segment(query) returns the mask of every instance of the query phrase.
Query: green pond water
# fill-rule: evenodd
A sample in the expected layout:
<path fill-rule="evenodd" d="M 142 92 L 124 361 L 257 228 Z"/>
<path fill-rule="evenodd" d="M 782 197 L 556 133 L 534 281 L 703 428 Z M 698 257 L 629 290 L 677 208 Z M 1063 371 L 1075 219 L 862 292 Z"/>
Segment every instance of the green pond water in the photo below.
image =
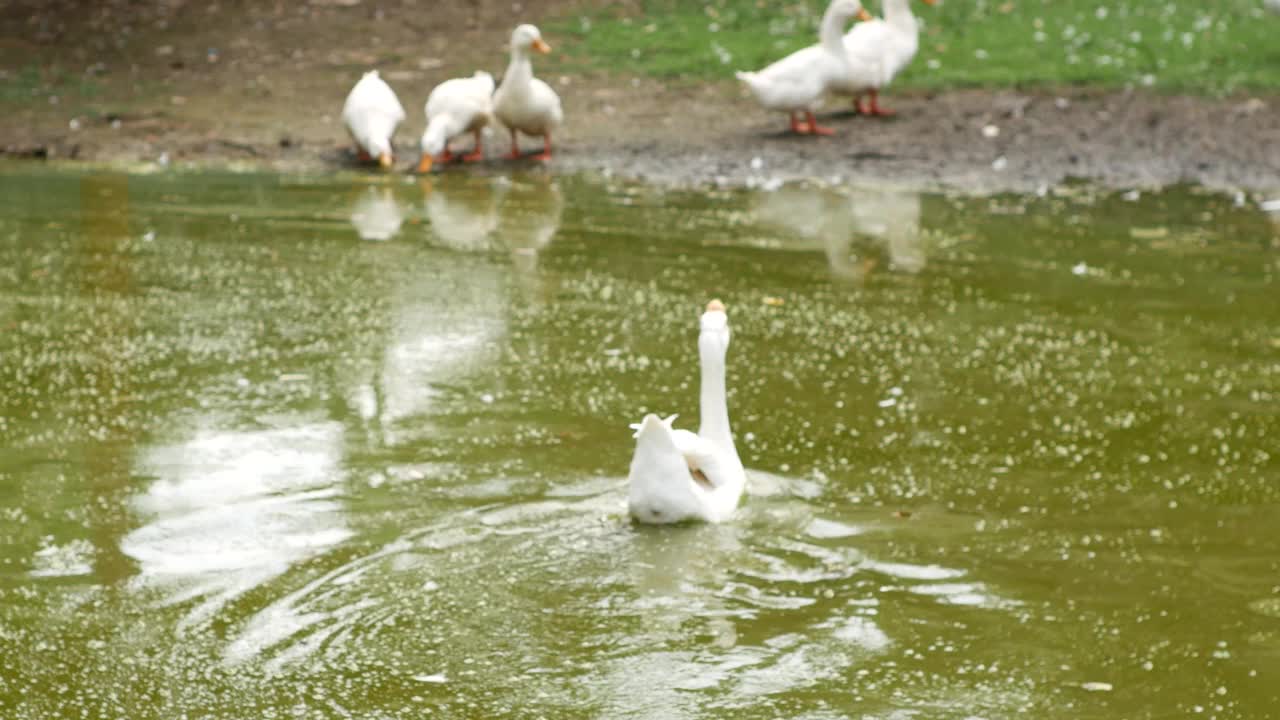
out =
<path fill-rule="evenodd" d="M 1280 717 L 1280 230 L 1252 203 L 1186 188 L 1136 197 L 1067 188 L 1036 197 L 963 198 L 855 188 L 677 192 L 601 179 L 443 175 L 432 178 L 43 171 L 20 165 L 0 167 L 0 718 L 92 718 L 1259 718 Z M 730 413 L 750 488 L 734 521 L 717 526 L 635 527 L 624 513 L 632 423 L 651 410 L 697 424 L 697 315 L 713 296 L 728 305 Z"/>

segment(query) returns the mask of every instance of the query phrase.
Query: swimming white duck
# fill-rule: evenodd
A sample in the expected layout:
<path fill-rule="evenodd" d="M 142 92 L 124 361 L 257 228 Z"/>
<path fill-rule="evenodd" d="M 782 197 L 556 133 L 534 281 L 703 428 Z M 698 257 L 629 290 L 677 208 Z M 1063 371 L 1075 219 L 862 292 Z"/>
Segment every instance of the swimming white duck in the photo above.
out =
<path fill-rule="evenodd" d="M 481 131 L 489 122 L 492 114 L 492 97 L 495 85 L 492 74 L 478 70 L 472 77 L 451 79 L 436 86 L 429 95 L 424 110 L 428 123 L 421 140 L 422 155 L 418 168 L 418 172 L 429 172 L 436 156 L 440 154 L 442 163 L 451 160 L 453 156 L 448 147 L 451 139 L 468 132 L 474 133 L 474 144 L 472 152 L 462 156 L 464 163 L 483 159 Z"/>
<path fill-rule="evenodd" d="M 374 70 L 365 73 L 352 89 L 345 100 L 342 116 L 345 126 L 356 145 L 360 159 L 365 161 L 376 158 L 382 167 L 390 167 L 394 155 L 391 139 L 397 127 L 406 117 L 403 107 L 392 89 L 379 76 L 378 71 Z"/>
<path fill-rule="evenodd" d="M 544 149 L 534 158 L 548 161 L 551 157 L 551 134 L 564 121 L 560 98 L 550 86 L 534 76 L 529 54 L 531 50 L 546 54 L 552 49 L 542 38 L 537 27 L 525 23 L 515 28 L 511 37 L 511 59 L 500 85 L 493 96 L 493 114 L 511 132 L 511 151 L 508 157 L 515 159 L 520 157 L 517 135 L 517 131 L 530 135 L 543 137 Z"/>
<path fill-rule="evenodd" d="M 636 445 L 629 472 L 629 512 L 638 522 L 662 524 L 694 519 L 719 522 L 729 518 L 736 508 L 745 487 L 745 472 L 735 448 L 730 428 L 727 405 L 725 356 L 731 338 L 724 306 L 719 300 L 711 300 L 701 318 L 698 344 L 701 368 L 700 423 L 698 433 L 673 429 L 674 415 L 664 419 L 648 413 L 641 422 L 634 425 Z"/>
<path fill-rule="evenodd" d="M 858 0 L 833 0 L 824 13 L 819 32 L 820 44 L 797 51 L 757 72 L 738 71 L 735 76 L 745 83 L 762 106 L 771 110 L 790 112 L 791 130 L 796 133 L 830 135 L 834 131 L 817 125 L 813 112 L 833 85 L 842 81 L 848 73 L 848 59 L 842 43 L 843 28 L 851 18 L 870 19 L 869 15 Z M 798 123 L 797 116 L 801 112 L 806 114 L 807 124 Z"/>
<path fill-rule="evenodd" d="M 878 91 L 888 85 L 898 73 L 910 64 L 918 49 L 919 25 L 910 8 L 910 0 L 884 0 L 884 18 L 857 24 L 842 38 L 851 68 L 866 68 L 871 72 L 864 74 L 856 73 L 852 82 L 836 91 L 854 96 L 855 107 L 863 114 L 884 116 L 893 115 L 893 111 L 878 107 Z M 869 96 L 870 104 L 864 107 L 863 96 Z M 926 4 L 933 5 L 936 0 L 923 0 Z"/>

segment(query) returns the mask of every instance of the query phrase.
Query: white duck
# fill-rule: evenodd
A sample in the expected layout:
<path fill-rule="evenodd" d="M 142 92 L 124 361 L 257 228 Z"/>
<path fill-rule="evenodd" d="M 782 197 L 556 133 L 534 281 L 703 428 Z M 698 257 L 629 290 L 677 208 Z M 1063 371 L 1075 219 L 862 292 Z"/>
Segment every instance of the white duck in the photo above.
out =
<path fill-rule="evenodd" d="M 560 98 L 550 86 L 534 76 L 529 54 L 531 50 L 547 54 L 552 48 L 543 40 L 537 27 L 526 23 L 515 28 L 511 37 L 511 59 L 500 85 L 493 96 L 493 111 L 495 116 L 511 132 L 511 159 L 520 158 L 517 131 L 530 135 L 543 137 L 544 145 L 543 152 L 534 158 L 548 161 L 551 157 L 551 134 L 564 121 Z"/>
<path fill-rule="evenodd" d="M 918 50 L 919 25 L 910 8 L 910 0 L 884 0 L 884 18 L 857 24 L 844 37 L 843 42 L 851 68 L 867 68 L 870 72 L 861 74 L 857 73 L 847 85 L 838 89 L 838 93 L 853 95 L 856 109 L 863 114 L 887 116 L 894 112 L 878 107 L 878 91 L 887 85 L 912 61 Z M 869 106 L 864 106 L 862 96 L 869 96 Z M 936 0 L 923 0 L 926 4 L 933 5 Z"/>
<path fill-rule="evenodd" d="M 429 172 L 436 156 L 441 154 L 441 161 L 446 162 L 453 158 L 448 146 L 452 139 L 467 132 L 474 133 L 474 144 L 472 152 L 461 157 L 464 163 L 483 159 L 481 131 L 489 122 L 492 114 L 492 97 L 495 85 L 492 75 L 483 71 L 476 71 L 472 77 L 447 80 L 434 88 L 427 99 L 424 109 L 427 120 L 427 126 L 421 140 L 422 154 L 418 172 Z"/>
<path fill-rule="evenodd" d="M 729 518 L 736 508 L 745 486 L 745 472 L 734 445 L 727 411 L 725 361 L 730 335 L 724 305 L 718 300 L 711 300 L 701 318 L 698 344 L 701 368 L 700 425 L 698 433 L 672 429 L 674 415 L 664 420 L 653 414 L 646 415 L 641 423 L 634 425 L 636 445 L 629 472 L 629 512 L 638 522 L 662 524 L 694 519 L 719 522 Z"/>
<path fill-rule="evenodd" d="M 851 18 L 870 19 L 869 15 L 858 0 L 833 0 L 824 13 L 819 32 L 820 44 L 797 51 L 757 72 L 738 71 L 735 76 L 747 85 L 759 103 L 767 109 L 790 112 L 792 132 L 831 135 L 832 130 L 817 125 L 813 112 L 820 104 L 833 85 L 842 81 L 848 73 L 848 60 L 842 41 L 843 28 Z M 806 114 L 807 124 L 798 123 L 797 116 L 801 111 Z"/>
<path fill-rule="evenodd" d="M 345 101 L 342 117 L 349 134 L 356 145 L 361 160 L 377 159 L 381 167 L 390 167 L 394 155 L 391 140 L 396 128 L 406 117 L 403 107 L 392 89 L 379 76 L 378 71 L 374 70 L 365 73 L 349 93 Z"/>

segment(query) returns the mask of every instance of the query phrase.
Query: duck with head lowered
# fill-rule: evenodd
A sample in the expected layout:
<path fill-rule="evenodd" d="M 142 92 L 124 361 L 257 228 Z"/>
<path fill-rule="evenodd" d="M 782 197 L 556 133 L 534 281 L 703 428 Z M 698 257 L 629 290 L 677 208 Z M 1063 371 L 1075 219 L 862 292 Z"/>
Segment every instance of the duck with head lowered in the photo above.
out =
<path fill-rule="evenodd" d="M 548 161 L 551 157 L 551 135 L 563 122 L 563 113 L 559 96 L 548 84 L 534 76 L 529 52 L 549 53 L 552 48 L 543 40 L 538 27 L 524 23 L 513 30 L 511 38 L 511 59 L 501 83 L 493 95 L 493 115 L 510 131 L 512 144 L 509 158 L 520 158 L 517 133 L 543 137 L 543 151 L 534 158 Z"/>
<path fill-rule="evenodd" d="M 730 340 L 730 331 L 724 305 L 718 300 L 711 300 L 701 316 L 698 344 L 701 373 L 700 408 L 701 422 L 697 433 L 673 428 L 674 415 L 664 419 L 651 413 L 634 425 L 636 445 L 630 466 L 628 503 L 630 515 L 640 523 L 665 524 L 693 520 L 720 522 L 732 516 L 745 489 L 746 475 L 734 444 L 729 421 L 726 391 L 726 355 Z"/>
<path fill-rule="evenodd" d="M 453 158 L 448 145 L 452 139 L 469 132 L 474 135 L 473 151 L 461 157 L 464 163 L 483 159 L 481 131 L 489 123 L 492 113 L 491 97 L 494 91 L 494 79 L 488 72 L 476 71 L 472 77 L 447 80 L 434 88 L 428 97 L 424 110 L 427 120 L 427 126 L 421 140 L 422 153 L 418 172 L 429 172 L 436 156 L 446 162 Z"/>
<path fill-rule="evenodd" d="M 359 159 L 367 161 L 375 158 L 383 168 L 392 166 L 394 152 L 391 139 L 397 127 L 406 117 L 403 107 L 394 92 L 379 75 L 378 71 L 374 70 L 365 73 L 352 89 L 345 100 L 342 116 L 346 128 L 357 148 Z"/>
<path fill-rule="evenodd" d="M 842 41 L 844 26 L 854 17 L 865 20 L 871 18 L 858 0 L 832 0 L 822 18 L 819 35 L 820 43 L 797 51 L 757 72 L 737 72 L 736 77 L 746 84 L 758 102 L 766 109 L 789 112 L 792 131 L 801 134 L 831 135 L 833 131 L 818 125 L 813 112 L 836 83 L 844 81 L 849 72 L 849 63 Z M 803 124 L 796 119 L 801 112 L 807 117 Z"/>

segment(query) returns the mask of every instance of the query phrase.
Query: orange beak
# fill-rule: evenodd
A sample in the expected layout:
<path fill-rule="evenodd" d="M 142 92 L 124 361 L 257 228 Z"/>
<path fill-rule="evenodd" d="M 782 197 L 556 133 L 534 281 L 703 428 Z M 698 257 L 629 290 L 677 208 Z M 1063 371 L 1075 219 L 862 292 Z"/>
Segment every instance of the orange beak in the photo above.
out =
<path fill-rule="evenodd" d="M 388 153 L 381 153 L 378 159 L 379 165 L 383 168 L 390 168 L 392 164 L 392 156 Z"/>
<path fill-rule="evenodd" d="M 860 21 L 869 21 L 874 19 L 872 15 L 864 8 L 860 7 L 858 12 L 855 18 Z"/>
<path fill-rule="evenodd" d="M 937 0 L 921 0 L 927 4 L 932 6 L 936 4 Z"/>
<path fill-rule="evenodd" d="M 548 53 L 553 49 L 545 41 L 538 37 L 532 44 L 532 48 L 538 52 L 544 54 Z"/>
<path fill-rule="evenodd" d="M 420 162 L 417 167 L 417 171 L 420 173 L 429 173 L 433 164 L 433 159 L 431 155 L 427 153 L 423 153 Z"/>

